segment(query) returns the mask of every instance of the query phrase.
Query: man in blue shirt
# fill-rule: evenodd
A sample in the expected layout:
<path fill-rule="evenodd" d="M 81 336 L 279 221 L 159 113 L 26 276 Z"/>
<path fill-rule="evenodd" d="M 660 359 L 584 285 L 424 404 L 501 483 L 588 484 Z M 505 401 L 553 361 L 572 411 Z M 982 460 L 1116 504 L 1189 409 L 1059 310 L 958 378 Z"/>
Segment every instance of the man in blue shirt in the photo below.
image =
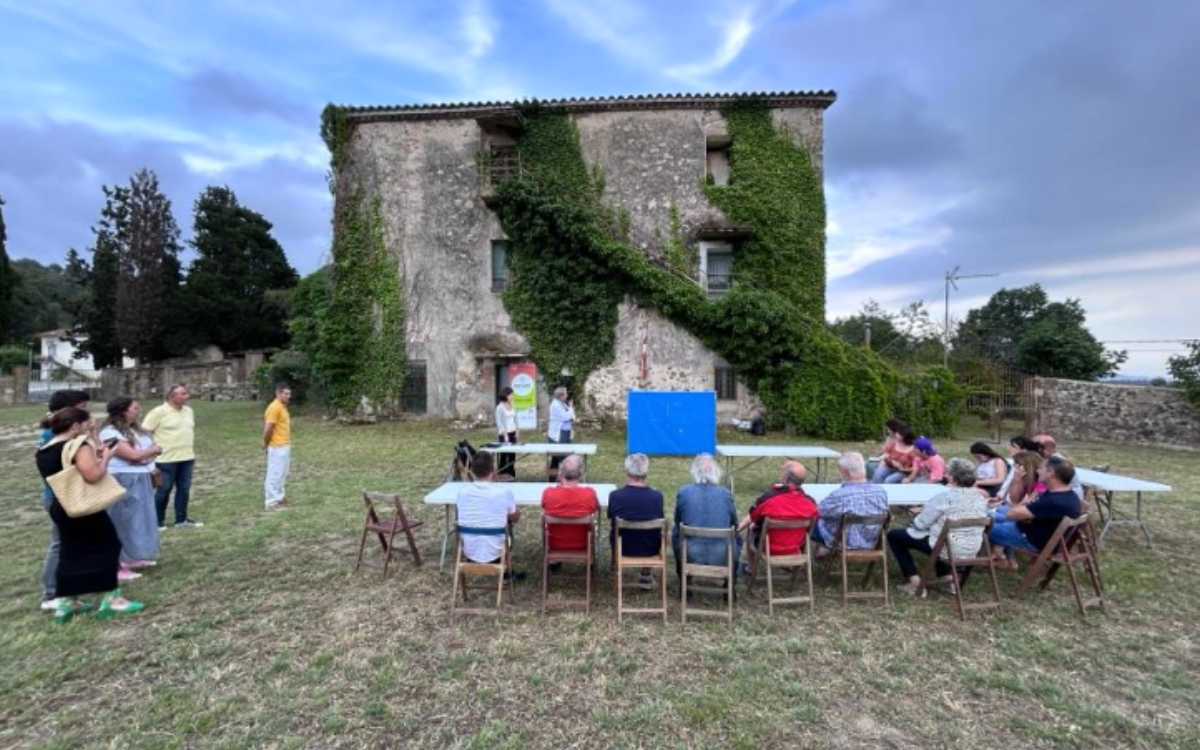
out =
<path fill-rule="evenodd" d="M 842 454 L 837 463 L 842 480 L 842 485 L 818 504 L 820 519 L 812 533 L 813 538 L 824 550 L 833 548 L 840 532 L 840 518 L 847 513 L 868 516 L 888 513 L 889 507 L 886 491 L 880 485 L 867 482 L 865 461 L 861 453 L 850 451 Z M 868 550 L 874 548 L 880 532 L 881 526 L 854 525 L 848 530 L 847 547 L 852 550 Z"/>
<path fill-rule="evenodd" d="M 663 519 L 664 498 L 661 492 L 648 486 L 648 456 L 635 452 L 627 457 L 624 464 L 627 478 L 625 486 L 610 494 L 607 514 L 610 521 L 610 541 L 613 559 L 616 560 L 616 540 L 614 518 L 629 521 L 651 521 Z M 657 556 L 662 549 L 662 535 L 660 531 L 646 530 L 630 530 L 621 532 L 622 553 L 628 557 L 646 557 Z M 653 580 L 649 569 L 642 569 L 638 586 L 653 586 Z"/>
<path fill-rule="evenodd" d="M 1082 511 L 1082 504 L 1077 494 L 1070 487 L 1075 478 L 1075 470 L 1070 461 L 1058 456 L 1050 456 L 1038 470 L 1038 478 L 1048 488 L 1033 501 L 1008 509 L 1002 519 L 998 514 L 990 535 L 991 544 L 1037 553 L 1047 545 L 1063 517 L 1078 518 Z"/>

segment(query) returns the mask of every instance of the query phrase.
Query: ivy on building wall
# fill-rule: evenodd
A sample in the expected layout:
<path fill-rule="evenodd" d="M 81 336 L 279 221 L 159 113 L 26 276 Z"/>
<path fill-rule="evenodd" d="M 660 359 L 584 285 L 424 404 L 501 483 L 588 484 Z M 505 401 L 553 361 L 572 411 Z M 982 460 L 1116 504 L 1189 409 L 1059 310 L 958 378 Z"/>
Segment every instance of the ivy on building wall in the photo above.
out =
<path fill-rule="evenodd" d="M 735 221 L 751 224 L 758 238 L 735 271 L 739 279 L 730 293 L 712 302 L 701 288 L 614 236 L 597 181 L 584 162 L 573 121 L 565 111 L 533 106 L 524 111 L 525 130 L 518 142 L 524 173 L 499 185 L 498 216 L 512 244 L 513 282 L 504 299 L 516 327 L 530 342 L 534 360 L 548 372 L 568 366 L 582 383 L 590 372 L 613 357 L 618 302 L 626 293 L 686 329 L 726 360 L 762 398 L 772 420 L 811 434 L 836 439 L 859 439 L 877 435 L 883 422 L 895 412 L 908 419 L 921 431 L 933 435 L 949 433 L 962 398 L 948 371 L 905 375 L 870 352 L 841 342 L 824 325 L 823 210 L 819 183 L 807 157 L 784 148 L 778 141 L 791 138 L 775 129 L 764 106 L 753 102 L 736 104 L 726 112 L 735 145 L 742 139 L 741 150 L 731 157 L 731 188 L 710 188 L 710 197 Z M 788 185 L 816 204 L 805 206 L 780 192 Z M 781 269 L 797 263 L 813 267 L 780 281 Z M 762 191 L 761 207 L 750 207 L 755 191 Z"/>
<path fill-rule="evenodd" d="M 354 130 L 343 109 L 330 104 L 323 112 L 321 133 L 331 154 L 330 186 L 335 198 L 328 298 L 319 307 L 313 361 L 326 390 L 329 405 L 340 411 L 356 411 L 364 405 L 389 413 L 396 412 L 406 373 L 405 310 L 398 260 L 387 250 L 380 198 L 367 196 L 362 189 L 351 181 L 351 172 L 346 169 L 346 144 Z"/>
<path fill-rule="evenodd" d="M 742 282 L 779 292 L 812 320 L 825 321 L 825 206 L 821 179 L 813 167 L 810 152 L 771 120 L 771 111 L 761 99 L 743 99 L 724 108 L 723 113 L 732 142 L 729 150 L 730 178 L 727 186 L 703 185 L 706 196 L 732 222 L 752 228 L 751 237 L 739 244 L 733 260 L 735 277 Z"/>

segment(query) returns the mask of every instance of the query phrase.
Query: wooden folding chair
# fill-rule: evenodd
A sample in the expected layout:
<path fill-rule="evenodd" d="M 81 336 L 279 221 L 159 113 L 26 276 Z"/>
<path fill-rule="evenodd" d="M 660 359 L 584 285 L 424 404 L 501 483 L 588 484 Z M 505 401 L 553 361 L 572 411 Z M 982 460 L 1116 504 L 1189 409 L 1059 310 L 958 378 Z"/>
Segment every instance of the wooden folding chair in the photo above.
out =
<path fill-rule="evenodd" d="M 721 529 L 695 527 L 680 524 L 681 554 L 681 612 L 682 622 L 686 623 L 689 613 L 694 616 L 719 617 L 732 622 L 735 579 L 735 556 L 737 532 L 733 527 Z M 688 563 L 688 537 L 716 539 L 725 539 L 728 558 L 725 565 L 707 565 Z M 723 594 L 727 601 L 727 608 L 723 610 L 693 609 L 689 612 L 688 597 L 690 592 Z M 723 585 L 703 585 L 691 583 L 692 578 L 723 581 Z"/>
<path fill-rule="evenodd" d="M 1035 578 L 1045 570 L 1038 589 L 1046 590 L 1060 567 L 1066 567 L 1073 592 L 1080 614 L 1086 617 L 1087 609 L 1094 606 L 1104 608 L 1104 591 L 1095 552 L 1096 548 L 1094 530 L 1089 513 L 1085 513 L 1075 519 L 1064 517 L 1044 549 L 1039 554 L 1017 548 L 1016 552 L 1035 558 L 1014 594 L 1014 598 L 1021 598 L 1032 585 Z M 1089 575 L 1093 596 L 1084 599 L 1075 570 L 1076 563 L 1082 564 Z"/>
<path fill-rule="evenodd" d="M 451 610 L 450 614 L 452 621 L 455 613 L 499 614 L 503 598 L 504 584 L 507 578 L 509 585 L 510 600 L 515 600 L 515 585 L 511 576 L 507 576 L 510 556 L 510 546 L 507 527 L 487 528 L 471 527 L 456 525 L 457 547 Z M 504 536 L 500 558 L 493 563 L 476 563 L 465 556 L 463 548 L 463 535 Z M 461 586 L 464 605 L 468 600 L 468 588 L 491 590 L 490 584 L 482 586 L 469 586 L 467 579 L 468 575 L 495 577 L 497 581 L 495 590 L 496 594 L 496 608 L 474 608 L 458 605 L 458 593 Z"/>
<path fill-rule="evenodd" d="M 663 519 L 648 521 L 628 521 L 616 517 L 614 523 L 616 540 L 615 569 L 618 610 L 618 621 L 622 623 L 624 614 L 661 614 L 665 624 L 667 620 L 666 555 L 667 521 Z M 630 568 L 639 569 L 646 568 L 657 568 L 660 572 L 660 584 L 661 608 L 628 608 L 624 606 L 623 593 L 624 589 L 623 578 L 624 571 Z M 643 531 L 658 530 L 661 537 L 660 552 L 657 556 L 643 557 L 624 556 L 621 530 L 636 530 Z"/>
<path fill-rule="evenodd" d="M 884 541 L 891 518 L 890 512 L 866 516 L 848 512 L 842 515 L 839 522 L 839 531 L 824 564 L 821 579 L 822 586 L 829 576 L 835 559 L 840 559 L 843 607 L 848 606 L 848 599 L 873 599 L 882 598 L 886 607 L 890 607 L 890 599 L 887 556 Z M 880 526 L 879 533 L 873 548 L 865 550 L 852 549 L 848 547 L 849 529 L 854 526 Z M 849 563 L 867 563 L 860 585 L 863 591 L 849 592 L 848 570 Z M 877 562 L 882 570 L 883 588 L 881 592 L 865 591 Z"/>
<path fill-rule="evenodd" d="M 383 578 L 387 577 L 389 565 L 394 553 L 394 540 L 396 533 L 402 531 L 406 537 L 416 565 L 420 567 L 421 561 L 412 530 L 423 525 L 423 521 L 411 521 L 407 519 L 399 495 L 374 492 L 363 490 L 363 500 L 366 506 L 366 516 L 360 541 L 360 546 L 354 572 L 359 570 L 364 556 L 365 544 L 368 534 L 375 533 L 378 537 L 384 553 Z M 376 510 L 375 503 L 389 503 L 393 505 L 393 514 L 388 518 L 382 518 Z"/>
<path fill-rule="evenodd" d="M 811 537 L 806 531 L 812 527 L 813 519 L 787 520 L 764 518 L 756 549 L 752 554 L 750 577 L 747 588 L 747 594 L 752 593 L 758 570 L 759 562 L 765 563 L 768 607 L 769 613 L 773 615 L 775 604 L 808 604 L 811 612 L 815 610 L 811 548 Z M 802 551 L 797 554 L 783 556 L 771 554 L 769 529 L 806 529 Z M 807 584 L 807 596 L 774 597 L 773 567 L 793 568 L 792 588 L 793 592 L 798 585 L 801 568 L 806 572 Z"/>
<path fill-rule="evenodd" d="M 998 582 L 989 534 L 993 521 L 991 517 L 967 519 L 952 519 L 945 522 L 921 574 L 921 587 L 926 590 L 930 587 L 939 584 L 935 575 L 935 567 L 943 549 L 947 554 L 947 562 L 951 571 L 951 581 L 957 609 L 960 619 L 965 620 L 965 610 L 998 608 L 1001 604 Z M 971 572 L 976 566 L 986 566 L 990 576 L 992 591 L 992 599 L 988 601 L 963 603 L 962 591 Z M 982 555 L 964 558 L 955 557 L 950 540 L 952 531 L 982 527 L 983 533 L 981 544 Z M 964 568 L 966 569 L 960 576 L 959 570 Z"/>
<path fill-rule="evenodd" d="M 549 568 L 552 563 L 581 563 L 585 565 L 586 584 L 585 612 L 590 613 L 590 599 L 593 582 L 595 560 L 594 535 L 596 520 L 595 513 L 582 517 L 572 518 L 544 515 L 542 521 L 543 560 L 541 614 L 545 615 L 548 592 Z M 552 525 L 567 526 L 587 526 L 586 550 L 581 551 L 576 550 L 570 551 L 554 550 L 550 549 L 550 529 Z"/>

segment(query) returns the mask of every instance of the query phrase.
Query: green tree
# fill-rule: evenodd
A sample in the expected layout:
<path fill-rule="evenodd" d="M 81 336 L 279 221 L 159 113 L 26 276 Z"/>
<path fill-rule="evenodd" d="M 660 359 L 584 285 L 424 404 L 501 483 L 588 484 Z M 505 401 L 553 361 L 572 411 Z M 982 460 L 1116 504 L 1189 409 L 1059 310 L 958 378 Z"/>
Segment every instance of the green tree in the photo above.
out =
<path fill-rule="evenodd" d="M 13 307 L 15 294 L 19 283 L 19 279 L 10 264 L 6 246 L 6 229 L 3 212 L 4 200 L 0 196 L 0 343 L 15 340 L 13 326 Z"/>
<path fill-rule="evenodd" d="M 1168 369 L 1177 385 L 1183 388 L 1186 397 L 1193 406 L 1200 410 L 1200 339 L 1188 342 L 1188 354 L 1173 356 L 1168 360 Z"/>
<path fill-rule="evenodd" d="M 289 264 L 282 248 L 271 234 L 272 225 L 260 214 L 240 204 L 234 192 L 227 187 L 210 186 L 196 200 L 194 208 L 194 231 L 191 243 L 197 255 L 190 267 L 184 289 L 184 304 L 193 330 L 199 334 L 196 343 L 213 344 L 226 351 L 283 346 L 287 342 L 286 311 L 280 301 L 278 292 L 286 292 L 296 285 L 297 274 Z"/>
<path fill-rule="evenodd" d="M 80 351 L 90 354 L 97 369 L 121 365 L 122 359 L 122 347 L 118 337 L 116 323 L 117 293 L 119 270 L 117 230 L 117 219 L 123 209 L 115 190 L 104 186 L 105 203 L 99 219 L 93 229 L 94 241 L 90 251 L 92 260 L 90 264 L 73 249 L 69 250 L 65 274 L 84 290 L 70 310 L 74 319 L 73 333 L 78 337 L 78 347 Z"/>
<path fill-rule="evenodd" d="M 870 348 L 884 358 L 900 364 L 911 363 L 938 363 L 942 355 L 942 344 L 939 339 L 937 328 L 923 302 L 917 301 L 906 306 L 898 313 L 892 313 L 886 310 L 874 300 L 867 300 L 859 312 L 847 317 L 836 319 L 830 326 L 831 332 L 848 343 L 861 346 L 866 344 L 866 329 L 870 327 Z"/>
<path fill-rule="evenodd" d="M 53 264 L 44 266 L 32 259 L 19 259 L 10 263 L 17 280 L 11 307 L 10 337 L 13 342 L 27 345 L 34 342 L 34 335 L 44 331 L 72 328 L 74 320 L 72 314 L 83 291 L 66 273 L 61 265 Z"/>
<path fill-rule="evenodd" d="M 155 172 L 142 168 L 133 175 L 128 186 L 112 189 L 118 274 L 116 288 L 118 301 L 115 318 L 118 341 L 127 354 L 141 361 L 151 361 L 171 352 L 166 349 L 163 334 L 177 298 L 181 274 L 178 256 L 180 249 L 179 230 L 171 211 L 171 203 L 161 191 Z"/>
<path fill-rule="evenodd" d="M 1125 352 L 1108 350 L 1086 328 L 1086 315 L 1079 300 L 1069 299 L 1064 302 L 1051 302 L 1040 285 L 1034 284 L 1023 288 L 999 290 L 983 307 L 969 311 L 954 338 L 955 358 L 960 361 L 979 357 L 1013 367 L 1028 374 L 1082 380 L 1096 380 L 1113 375 L 1128 356 Z"/>

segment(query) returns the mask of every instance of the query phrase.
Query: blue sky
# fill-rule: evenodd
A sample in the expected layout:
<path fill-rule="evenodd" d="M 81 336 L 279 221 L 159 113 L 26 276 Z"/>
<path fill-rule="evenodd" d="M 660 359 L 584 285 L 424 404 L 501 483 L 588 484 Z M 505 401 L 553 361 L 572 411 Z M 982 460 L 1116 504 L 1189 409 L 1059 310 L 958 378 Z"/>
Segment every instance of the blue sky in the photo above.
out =
<path fill-rule="evenodd" d="M 632 0 L 454 0 L 384 3 L 286 2 L 0 1 L 0 179 L 12 256 L 60 262 L 68 247 L 85 248 L 102 202 L 101 185 L 123 182 L 141 165 L 156 169 L 186 235 L 193 201 L 205 184 L 227 184 L 272 222 L 294 265 L 304 273 L 317 267 L 328 248 L 330 204 L 324 177 L 328 157 L 316 132 L 324 103 L 373 104 L 705 91 L 835 89 L 840 99 L 827 113 L 830 316 L 849 314 L 870 297 L 890 308 L 925 299 L 940 319 L 942 276 L 950 267 L 1002 276 L 963 282 L 951 308 L 959 316 L 998 289 L 1040 281 L 1054 298 L 1081 297 L 1094 331 L 1104 340 L 1200 337 L 1200 86 L 1193 71 L 1200 70 L 1200 3 L 1069 0 L 973 3 L 956 0 L 714 0 L 707 2 Z M 1161 375 L 1172 345 L 1132 345 L 1126 373 Z"/>

